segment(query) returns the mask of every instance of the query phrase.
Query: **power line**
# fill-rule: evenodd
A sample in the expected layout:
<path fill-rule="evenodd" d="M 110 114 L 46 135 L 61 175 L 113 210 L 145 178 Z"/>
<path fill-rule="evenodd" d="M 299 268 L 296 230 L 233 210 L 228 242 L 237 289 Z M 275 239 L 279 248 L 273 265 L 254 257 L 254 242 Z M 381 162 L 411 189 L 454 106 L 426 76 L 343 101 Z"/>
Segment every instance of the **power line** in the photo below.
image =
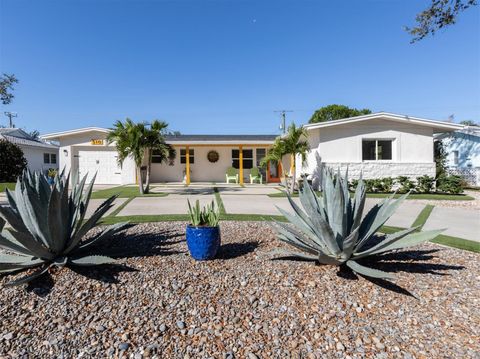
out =
<path fill-rule="evenodd" d="M 284 135 L 286 132 L 286 115 L 287 111 L 289 113 L 295 112 L 292 110 L 276 110 L 275 113 L 280 113 L 282 118 L 282 122 L 280 126 L 280 130 L 282 130 Z"/>

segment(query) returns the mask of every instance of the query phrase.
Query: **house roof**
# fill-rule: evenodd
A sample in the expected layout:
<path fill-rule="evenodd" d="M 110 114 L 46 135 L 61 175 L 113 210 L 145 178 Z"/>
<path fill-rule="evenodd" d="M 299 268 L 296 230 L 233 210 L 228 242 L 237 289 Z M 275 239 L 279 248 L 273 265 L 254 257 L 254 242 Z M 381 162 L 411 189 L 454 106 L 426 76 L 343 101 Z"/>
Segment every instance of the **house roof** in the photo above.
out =
<path fill-rule="evenodd" d="M 168 143 L 180 145 L 185 144 L 272 144 L 277 136 L 278 135 L 186 135 L 181 134 L 177 135 L 169 135 L 165 136 Z M 41 136 L 42 139 L 57 140 L 63 137 L 93 132 L 109 133 L 109 129 L 97 127 L 87 127 L 83 128 L 65 131 L 47 134 Z"/>
<path fill-rule="evenodd" d="M 52 140 L 56 140 L 62 137 L 80 134 L 91 132 L 99 132 L 108 133 L 109 129 L 98 127 L 84 127 L 86 128 L 82 128 L 70 130 L 51 133 L 39 136 L 43 139 Z"/>
<path fill-rule="evenodd" d="M 309 130 L 321 128 L 330 127 L 346 124 L 369 121 L 376 119 L 384 119 L 392 121 L 417 125 L 430 127 L 439 132 L 445 132 L 459 130 L 464 128 L 464 125 L 427 119 L 405 115 L 396 114 L 385 112 L 380 112 L 359 116 L 323 122 L 304 125 L 305 129 Z"/>
<path fill-rule="evenodd" d="M 182 135 L 167 135 L 165 140 L 169 143 L 174 144 L 272 144 L 278 135 L 209 135 Z"/>
<path fill-rule="evenodd" d="M 0 128 L 0 139 L 4 139 L 12 143 L 19 145 L 35 147 L 47 148 L 52 149 L 56 149 L 59 147 L 52 144 L 34 138 L 30 135 L 21 129 L 17 128 Z"/>

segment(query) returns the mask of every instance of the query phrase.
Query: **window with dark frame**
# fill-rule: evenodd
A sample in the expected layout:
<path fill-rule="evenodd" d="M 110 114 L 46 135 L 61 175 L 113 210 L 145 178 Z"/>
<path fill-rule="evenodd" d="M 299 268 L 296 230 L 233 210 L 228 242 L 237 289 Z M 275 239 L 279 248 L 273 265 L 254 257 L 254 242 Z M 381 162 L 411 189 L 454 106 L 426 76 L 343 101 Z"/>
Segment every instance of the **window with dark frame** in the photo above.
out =
<path fill-rule="evenodd" d="M 242 151 L 243 155 L 243 168 L 245 169 L 249 169 L 253 168 L 253 150 L 251 149 L 245 149 Z M 238 169 L 240 168 L 239 163 L 239 155 L 240 153 L 238 149 L 232 149 L 232 167 Z"/>
<path fill-rule="evenodd" d="M 50 154 L 48 153 L 44 153 L 44 164 L 50 164 Z"/>
<path fill-rule="evenodd" d="M 162 163 L 163 156 L 160 150 L 153 150 L 152 153 L 152 163 Z"/>
<path fill-rule="evenodd" d="M 180 163 L 182 164 L 186 164 L 186 149 L 180 149 Z M 194 149 L 189 149 L 189 160 L 190 164 L 193 164 L 194 162 Z"/>
<path fill-rule="evenodd" d="M 362 141 L 362 161 L 375 161 L 388 160 L 392 160 L 392 140 L 374 140 L 369 139 Z"/>
<path fill-rule="evenodd" d="M 55 154 L 51 154 L 50 157 L 50 163 L 52 164 L 56 164 L 57 162 L 57 155 Z"/>

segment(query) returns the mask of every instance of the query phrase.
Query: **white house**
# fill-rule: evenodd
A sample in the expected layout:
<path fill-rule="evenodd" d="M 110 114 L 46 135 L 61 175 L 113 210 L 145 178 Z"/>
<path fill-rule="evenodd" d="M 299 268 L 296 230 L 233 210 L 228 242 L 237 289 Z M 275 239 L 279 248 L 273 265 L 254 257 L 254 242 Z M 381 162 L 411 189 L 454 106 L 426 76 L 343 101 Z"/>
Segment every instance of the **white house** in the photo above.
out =
<path fill-rule="evenodd" d="M 151 182 L 180 182 L 185 181 L 187 167 L 191 168 L 189 181 L 200 182 L 225 182 L 225 175 L 228 167 L 237 168 L 240 176 L 240 182 L 247 181 L 251 167 L 258 167 L 261 160 L 274 141 L 276 135 L 173 135 L 166 138 L 167 142 L 177 150 L 177 157 L 168 163 L 158 163 L 154 152 L 152 158 L 152 165 Z M 80 175 L 97 173 L 96 184 L 131 184 L 137 181 L 134 162 L 131 158 L 127 158 L 121 167 L 118 163 L 116 150 L 114 144 L 108 144 L 106 140 L 108 129 L 92 127 L 43 135 L 42 138 L 58 142 L 60 146 L 60 167 L 68 170 L 78 170 Z M 264 171 L 264 182 L 280 182 L 280 172 L 279 166 L 269 165 L 268 170 Z M 188 159 L 185 153 L 189 153 Z"/>
<path fill-rule="evenodd" d="M 435 168 L 433 144 L 434 134 L 454 131 L 463 128 L 463 125 L 383 112 L 319 123 L 304 125 L 308 132 L 308 139 L 311 148 L 307 163 L 303 165 L 297 164 L 297 175 L 313 173 L 316 164 L 315 155 L 317 151 L 324 164 L 344 172 L 348 168 L 350 178 L 358 178 L 361 172 L 364 178 L 373 178 L 407 176 L 412 179 L 424 175 L 435 176 Z"/>
<path fill-rule="evenodd" d="M 27 167 L 33 171 L 46 171 L 51 168 L 58 169 L 58 147 L 49 143 L 34 138 L 20 128 L 0 128 L 0 139 L 6 140 L 17 145 L 22 149 L 24 156 L 27 161 Z"/>
<path fill-rule="evenodd" d="M 435 176 L 435 166 L 433 150 L 433 134 L 447 132 L 463 128 L 461 125 L 381 112 L 368 115 L 321 123 L 305 125 L 311 149 L 309 154 L 307 163 L 302 165 L 297 157 L 295 167 L 291 166 L 287 157 L 282 165 L 270 163 L 263 173 L 264 183 L 279 182 L 284 169 L 295 168 L 298 175 L 312 173 L 316 165 L 315 152 L 319 153 L 324 163 L 344 171 L 348 167 L 351 178 L 357 177 L 362 170 L 364 178 L 407 176 L 414 178 L 425 174 Z M 177 151 L 177 157 L 168 163 L 157 163 L 154 153 L 151 178 L 152 182 L 225 182 L 225 173 L 230 166 L 238 169 L 241 184 L 248 181 L 251 168 L 259 166 L 261 160 L 273 144 L 276 135 L 172 135 L 165 138 Z M 134 162 L 128 158 L 121 168 L 117 162 L 117 155 L 114 145 L 105 143 L 108 129 L 92 127 L 44 135 L 42 138 L 59 142 L 60 148 L 59 158 L 60 167 L 69 170 L 78 170 L 81 175 L 97 173 L 97 184 L 131 184 L 137 181 Z"/>
<path fill-rule="evenodd" d="M 446 164 L 450 173 L 462 176 L 469 184 L 476 186 L 480 185 L 480 127 L 474 126 L 467 126 L 462 130 L 441 134 L 435 137 L 436 140 L 442 141 L 445 150 L 447 154 L 447 162 Z"/>

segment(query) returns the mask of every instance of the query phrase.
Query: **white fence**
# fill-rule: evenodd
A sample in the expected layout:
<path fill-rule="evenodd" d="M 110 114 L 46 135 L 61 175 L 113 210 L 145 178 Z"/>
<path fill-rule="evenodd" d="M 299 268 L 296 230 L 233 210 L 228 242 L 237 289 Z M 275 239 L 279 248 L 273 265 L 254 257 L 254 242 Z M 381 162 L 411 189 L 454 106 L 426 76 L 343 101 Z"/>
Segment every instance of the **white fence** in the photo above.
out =
<path fill-rule="evenodd" d="M 449 174 L 453 175 L 457 175 L 463 178 L 469 185 L 474 186 L 480 186 L 480 168 L 476 167 L 478 168 L 450 168 L 447 170 Z"/>

